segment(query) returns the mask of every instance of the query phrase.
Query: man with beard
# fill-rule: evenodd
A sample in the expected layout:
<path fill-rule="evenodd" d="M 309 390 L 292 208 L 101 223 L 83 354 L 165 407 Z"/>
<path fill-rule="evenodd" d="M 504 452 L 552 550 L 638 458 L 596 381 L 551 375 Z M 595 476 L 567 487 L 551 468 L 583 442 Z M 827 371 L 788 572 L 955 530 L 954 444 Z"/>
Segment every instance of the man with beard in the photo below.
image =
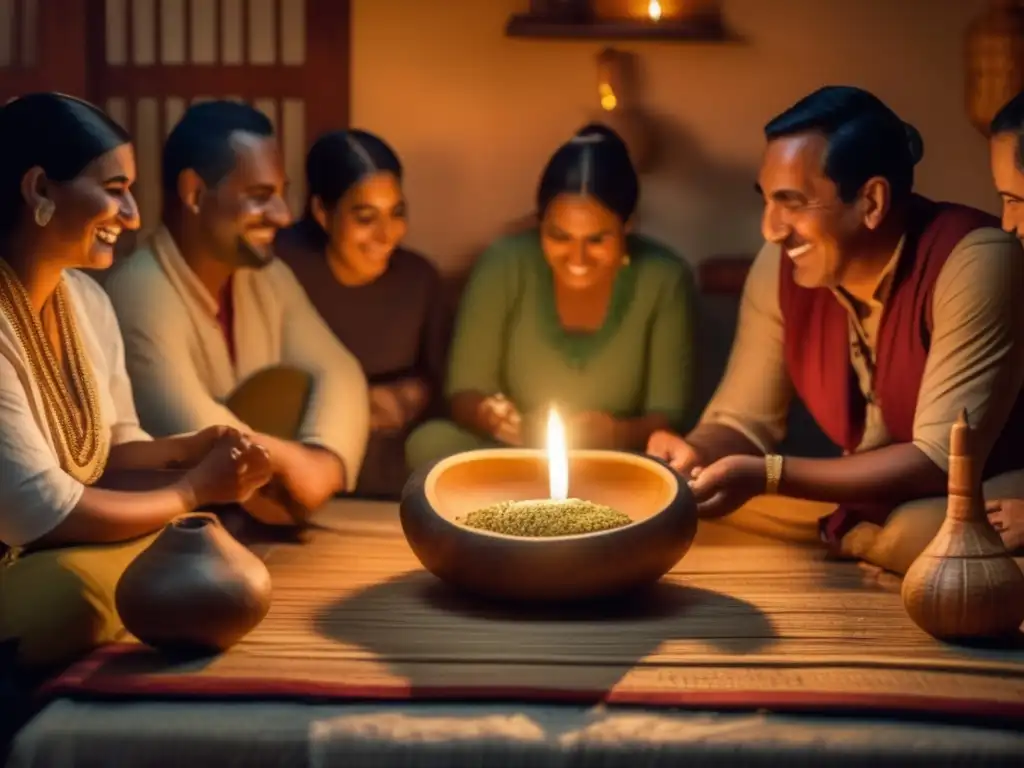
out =
<path fill-rule="evenodd" d="M 126 361 L 141 422 L 152 435 L 173 435 L 220 424 L 243 429 L 269 450 L 276 477 L 246 508 L 264 523 L 287 524 L 300 521 L 337 492 L 355 487 L 368 436 L 368 397 L 366 380 L 356 359 L 331 333 L 286 265 L 273 257 L 271 246 L 277 230 L 291 222 L 284 196 L 286 181 L 272 125 L 263 114 L 249 106 L 224 100 L 194 104 L 170 133 L 163 150 L 163 224 L 105 280 L 125 341 Z"/>
<path fill-rule="evenodd" d="M 1024 491 L 1024 452 L 1018 448 L 1024 422 L 1024 303 L 1024 255 L 1015 239 L 1000 230 L 997 219 L 969 207 L 931 201 L 913 193 L 913 168 L 924 153 L 920 135 L 873 95 L 852 87 L 827 87 L 809 95 L 768 123 L 758 189 L 765 202 L 762 227 L 767 243 L 755 259 L 744 287 L 737 334 L 725 375 L 699 423 L 685 438 L 664 432 L 653 435 L 647 449 L 689 476 L 701 515 L 772 537 L 827 542 L 835 552 L 902 574 L 938 530 L 944 516 L 950 428 L 964 408 L 975 431 L 974 447 L 989 499 Z M 817 459 L 777 455 L 793 395 L 797 395 L 843 456 Z"/>

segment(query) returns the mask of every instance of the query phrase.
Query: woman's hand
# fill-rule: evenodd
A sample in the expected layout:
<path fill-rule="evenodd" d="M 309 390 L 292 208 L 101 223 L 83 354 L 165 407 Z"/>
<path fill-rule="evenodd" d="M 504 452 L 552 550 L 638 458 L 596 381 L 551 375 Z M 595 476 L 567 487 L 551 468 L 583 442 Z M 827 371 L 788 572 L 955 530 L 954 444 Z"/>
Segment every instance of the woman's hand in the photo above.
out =
<path fill-rule="evenodd" d="M 371 411 L 370 416 L 371 431 L 403 429 L 420 416 L 427 405 L 429 398 L 429 390 L 424 382 L 414 377 L 394 383 L 371 386 L 369 391 Z"/>
<path fill-rule="evenodd" d="M 265 448 L 252 442 L 236 430 L 228 428 L 226 432 L 216 439 L 212 447 L 198 464 L 186 473 L 184 480 L 193 492 L 197 507 L 213 504 L 243 503 L 272 478 L 272 468 L 269 453 Z"/>
<path fill-rule="evenodd" d="M 400 398 L 394 388 L 388 385 L 371 386 L 369 393 L 370 401 L 370 426 L 372 431 L 400 430 L 406 425 L 406 413 Z"/>
<path fill-rule="evenodd" d="M 210 453 L 221 438 L 233 434 L 240 434 L 236 429 L 222 425 L 214 425 L 190 434 L 168 438 L 175 442 L 174 459 L 169 463 L 168 468 L 175 469 L 188 469 L 196 466 Z"/>
<path fill-rule="evenodd" d="M 484 426 L 487 433 L 500 442 L 517 447 L 523 445 L 522 422 L 522 417 L 515 405 L 503 395 L 499 394 L 484 399 L 480 405 L 480 420 Z"/>
<path fill-rule="evenodd" d="M 765 458 L 742 455 L 733 455 L 721 459 L 704 468 L 694 468 L 689 484 L 698 504 L 698 515 L 703 518 L 715 518 L 730 514 L 755 496 L 765 493 L 767 481 Z"/>

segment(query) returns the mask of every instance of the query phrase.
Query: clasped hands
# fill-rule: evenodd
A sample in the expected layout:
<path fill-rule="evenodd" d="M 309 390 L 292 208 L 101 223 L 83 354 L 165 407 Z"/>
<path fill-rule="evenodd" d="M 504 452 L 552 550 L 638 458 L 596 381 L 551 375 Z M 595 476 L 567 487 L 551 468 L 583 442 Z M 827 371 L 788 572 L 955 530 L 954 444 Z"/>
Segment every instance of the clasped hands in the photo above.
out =
<path fill-rule="evenodd" d="M 733 455 L 722 458 L 707 465 L 696 449 L 681 437 L 666 431 L 656 431 L 648 440 L 647 453 L 666 462 L 675 470 L 688 479 L 689 486 L 698 504 L 698 515 L 703 518 L 717 518 L 731 513 L 753 498 L 766 492 L 767 475 L 764 457 L 745 455 Z"/>
<path fill-rule="evenodd" d="M 318 508 L 344 480 L 344 470 L 338 458 L 328 451 L 316 447 L 283 441 L 263 435 L 246 434 L 232 427 L 214 426 L 180 438 L 181 449 L 175 465 L 188 468 L 184 481 L 193 493 L 197 507 L 216 504 L 240 504 L 258 521 L 272 525 L 292 525 L 304 523 L 314 509 Z"/>
<path fill-rule="evenodd" d="M 273 466 L 269 451 L 238 430 L 228 426 L 214 426 L 177 438 L 178 449 L 177 454 L 170 467 L 187 469 L 183 481 L 190 490 L 197 507 L 217 504 L 244 503 L 273 478 Z"/>

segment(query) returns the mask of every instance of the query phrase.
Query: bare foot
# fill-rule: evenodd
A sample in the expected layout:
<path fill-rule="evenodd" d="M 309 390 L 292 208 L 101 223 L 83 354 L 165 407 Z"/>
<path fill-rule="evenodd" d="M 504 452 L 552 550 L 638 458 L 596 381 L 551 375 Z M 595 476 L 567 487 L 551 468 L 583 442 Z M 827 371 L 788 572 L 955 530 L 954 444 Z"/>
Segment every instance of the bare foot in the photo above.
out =
<path fill-rule="evenodd" d="M 1014 499 L 992 500 L 985 505 L 989 520 L 1000 535 L 1008 551 L 1012 553 L 1024 550 L 1024 500 Z"/>
<path fill-rule="evenodd" d="M 859 561 L 858 564 L 863 573 L 866 583 L 875 583 L 889 591 L 899 591 L 902 583 L 900 577 L 880 567 L 864 561 Z"/>
<path fill-rule="evenodd" d="M 865 558 L 875 543 L 881 529 L 879 525 L 873 523 L 859 522 L 843 536 L 840 545 L 840 552 L 843 556 L 860 560 Z"/>

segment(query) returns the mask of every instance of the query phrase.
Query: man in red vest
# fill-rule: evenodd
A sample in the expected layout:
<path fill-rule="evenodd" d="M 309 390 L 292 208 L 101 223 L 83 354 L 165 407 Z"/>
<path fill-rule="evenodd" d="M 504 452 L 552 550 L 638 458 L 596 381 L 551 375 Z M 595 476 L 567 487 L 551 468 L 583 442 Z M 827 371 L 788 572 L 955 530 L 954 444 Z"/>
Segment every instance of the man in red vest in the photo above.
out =
<path fill-rule="evenodd" d="M 913 170 L 923 153 L 922 137 L 875 96 L 853 87 L 831 86 L 812 93 L 769 122 L 758 188 L 765 201 L 762 228 L 766 243 L 752 265 L 742 297 L 737 334 L 724 378 L 696 427 L 685 438 L 664 432 L 653 435 L 647 449 L 689 476 L 703 518 L 728 516 L 723 522 L 776 538 L 825 541 L 834 551 L 901 574 L 936 533 L 944 514 L 950 427 L 964 407 L 974 428 L 988 497 L 1024 497 L 1024 450 L 1019 450 L 1024 421 L 1024 254 L 1015 238 L 1001 231 L 995 217 L 965 206 L 934 202 L 913 193 Z M 789 406 L 796 395 L 843 455 L 827 459 L 780 456 L 775 448 L 784 437 Z"/>
<path fill-rule="evenodd" d="M 1003 201 L 1002 220 L 1003 229 L 1014 234 L 1020 239 L 1024 239 L 1024 91 L 1008 102 L 995 116 L 990 127 L 990 151 L 991 167 L 995 186 Z M 989 500 L 989 518 L 999 532 L 1008 549 L 1015 552 L 1024 548 L 1024 498 L 1018 498 Z M 1024 434 L 1020 444 L 1024 451 Z"/>

